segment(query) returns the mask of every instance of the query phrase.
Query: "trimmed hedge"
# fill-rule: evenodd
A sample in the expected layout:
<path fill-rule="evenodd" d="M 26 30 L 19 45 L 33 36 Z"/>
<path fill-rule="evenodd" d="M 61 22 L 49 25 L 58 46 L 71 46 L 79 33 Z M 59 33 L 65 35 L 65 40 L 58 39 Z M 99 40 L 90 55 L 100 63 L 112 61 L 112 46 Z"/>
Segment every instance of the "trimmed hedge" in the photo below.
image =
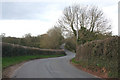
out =
<path fill-rule="evenodd" d="M 77 53 L 75 59 L 75 61 L 84 62 L 87 66 L 85 67 L 94 71 L 99 71 L 96 69 L 100 68 L 98 69 L 101 70 L 101 74 L 103 71 L 103 73 L 107 72 L 109 77 L 118 77 L 118 68 L 120 71 L 120 67 L 118 67 L 118 40 L 120 40 L 120 38 L 116 37 L 112 37 L 108 38 L 104 40 L 98 40 L 86 43 L 84 45 L 80 45 L 77 49 Z"/>
<path fill-rule="evenodd" d="M 64 54 L 65 56 L 65 54 L 64 50 L 60 49 L 55 50 L 57 49 L 42 49 L 31 47 L 23 46 L 12 44 L 6 43 L 2 43 L 2 57 L 8 57 L 17 56 L 30 55 L 39 55 L 37 54 L 44 55 L 55 55 Z"/>

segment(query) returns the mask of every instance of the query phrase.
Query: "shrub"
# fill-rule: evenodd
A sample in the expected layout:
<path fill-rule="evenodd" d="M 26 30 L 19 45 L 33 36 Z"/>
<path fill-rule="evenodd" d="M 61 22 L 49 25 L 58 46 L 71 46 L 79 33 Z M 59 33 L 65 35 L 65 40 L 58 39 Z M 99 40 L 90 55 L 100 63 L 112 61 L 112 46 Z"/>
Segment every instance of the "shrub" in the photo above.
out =
<path fill-rule="evenodd" d="M 75 52 L 76 50 L 76 41 L 74 37 L 72 37 L 67 39 L 66 38 L 66 43 L 65 48 L 71 51 Z"/>
<path fill-rule="evenodd" d="M 77 53 L 75 59 L 77 61 L 83 61 L 87 63 L 88 65 L 87 67 L 89 68 L 91 65 L 95 67 L 96 67 L 96 66 L 101 68 L 102 71 L 102 68 L 105 68 L 107 72 L 109 77 L 118 77 L 118 70 L 120 70 L 120 67 L 118 67 L 118 38 L 120 41 L 120 38 L 116 37 L 111 37 L 103 40 L 98 40 L 90 42 L 88 42 L 84 44 L 79 46 L 77 50 Z"/>
<path fill-rule="evenodd" d="M 53 49 L 42 49 L 31 47 L 22 46 L 13 44 L 6 43 L 2 43 L 2 57 L 8 57 L 17 56 L 30 55 L 39 55 L 37 54 L 45 55 L 43 54 L 48 55 L 54 54 L 57 55 L 58 54 L 59 55 L 60 54 L 64 54 L 65 56 L 65 54 L 64 50 L 58 49 L 57 50 Z"/>

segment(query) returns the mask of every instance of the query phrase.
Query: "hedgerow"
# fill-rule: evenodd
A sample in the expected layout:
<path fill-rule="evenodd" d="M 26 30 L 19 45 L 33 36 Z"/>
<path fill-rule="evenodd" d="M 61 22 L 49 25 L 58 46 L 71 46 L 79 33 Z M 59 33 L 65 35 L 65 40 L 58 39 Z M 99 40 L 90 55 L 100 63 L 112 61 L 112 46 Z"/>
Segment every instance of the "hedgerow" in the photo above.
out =
<path fill-rule="evenodd" d="M 75 59 L 75 61 L 83 62 L 87 64 L 86 68 L 90 69 L 94 71 L 98 71 L 97 69 L 101 70 L 101 73 L 108 73 L 108 77 L 118 77 L 118 70 L 120 70 L 120 67 L 118 67 L 118 49 L 119 51 L 118 45 L 119 47 L 118 42 L 119 39 L 120 41 L 120 38 L 116 37 L 112 37 L 102 40 L 97 40 L 90 42 L 84 43 L 86 44 L 80 45 L 77 49 L 77 53 Z"/>
<path fill-rule="evenodd" d="M 64 50 L 60 49 L 54 50 L 56 49 L 43 49 L 31 47 L 24 46 L 13 44 L 6 43 L 2 43 L 2 57 L 6 57 L 19 56 L 32 55 L 39 55 L 37 54 L 44 55 L 54 55 L 65 54 Z"/>

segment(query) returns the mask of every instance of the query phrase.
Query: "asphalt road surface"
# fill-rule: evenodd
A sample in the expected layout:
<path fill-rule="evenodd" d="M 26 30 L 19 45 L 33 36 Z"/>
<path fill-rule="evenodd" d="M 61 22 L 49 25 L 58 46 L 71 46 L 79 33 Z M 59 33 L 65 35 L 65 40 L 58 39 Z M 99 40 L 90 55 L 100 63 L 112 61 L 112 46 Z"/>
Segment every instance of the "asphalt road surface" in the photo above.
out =
<path fill-rule="evenodd" d="M 13 78 L 96 78 L 96 77 L 88 73 L 78 69 L 72 65 L 71 65 L 69 61 L 75 56 L 75 54 L 69 51 L 65 50 L 65 51 L 67 55 L 63 57 L 51 58 L 44 59 L 40 59 L 34 60 L 27 62 L 24 64 L 18 69 L 17 69 L 13 75 Z"/>

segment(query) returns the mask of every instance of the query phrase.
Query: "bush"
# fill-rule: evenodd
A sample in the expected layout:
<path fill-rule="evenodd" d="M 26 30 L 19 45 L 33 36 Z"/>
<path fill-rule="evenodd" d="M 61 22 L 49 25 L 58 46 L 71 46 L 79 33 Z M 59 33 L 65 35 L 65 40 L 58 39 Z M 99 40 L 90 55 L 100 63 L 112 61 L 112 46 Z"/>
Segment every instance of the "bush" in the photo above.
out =
<path fill-rule="evenodd" d="M 58 49 L 57 50 L 53 49 L 42 49 L 31 47 L 22 46 L 13 44 L 6 43 L 2 43 L 2 57 L 8 57 L 17 56 L 21 56 L 25 55 L 23 56 L 28 55 L 39 55 L 37 54 L 46 55 L 51 55 L 56 54 L 54 55 L 64 54 L 65 56 L 65 54 L 64 50 Z"/>
<path fill-rule="evenodd" d="M 86 29 L 87 28 L 81 28 L 83 29 L 79 30 L 79 34 L 77 42 L 78 45 L 85 44 L 85 43 L 90 42 L 96 40 L 101 40 L 111 37 L 111 35 L 109 35 L 105 34 L 107 35 L 95 32 L 92 32 Z M 65 45 L 66 49 L 73 51 L 76 51 L 76 37 L 72 35 L 72 36 L 66 39 L 66 47 Z"/>
<path fill-rule="evenodd" d="M 109 38 L 108 38 L 104 40 L 98 40 L 90 42 L 88 42 L 84 44 L 79 46 L 77 50 L 77 53 L 75 59 L 77 61 L 82 61 L 86 63 L 87 63 L 88 66 L 86 67 L 90 68 L 90 66 L 97 67 L 101 68 L 101 71 L 104 67 L 106 71 L 107 72 L 109 77 L 118 77 L 118 70 L 120 70 L 120 67 L 118 67 L 118 37 L 111 37 Z"/>
<path fill-rule="evenodd" d="M 74 37 L 66 39 L 65 43 L 66 42 L 65 48 L 71 51 L 75 52 L 76 50 L 76 41 Z"/>

